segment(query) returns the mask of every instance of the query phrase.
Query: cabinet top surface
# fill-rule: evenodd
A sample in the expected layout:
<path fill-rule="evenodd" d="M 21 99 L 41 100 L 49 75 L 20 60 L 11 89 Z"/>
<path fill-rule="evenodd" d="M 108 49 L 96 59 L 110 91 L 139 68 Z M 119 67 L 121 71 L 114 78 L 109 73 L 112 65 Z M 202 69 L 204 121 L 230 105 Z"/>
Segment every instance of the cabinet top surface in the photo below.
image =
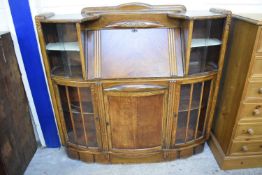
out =
<path fill-rule="evenodd" d="M 220 18 L 225 17 L 225 15 L 217 13 L 215 13 L 207 11 L 188 11 L 185 13 L 179 13 L 173 14 L 167 13 L 168 16 L 176 18 L 192 19 L 213 18 Z M 51 13 L 53 14 L 49 16 L 42 20 L 45 21 L 50 21 L 57 22 L 61 21 L 76 22 L 82 22 L 87 20 L 85 15 L 79 14 L 57 14 Z"/>
<path fill-rule="evenodd" d="M 262 25 L 262 13 L 241 13 L 237 14 L 234 14 L 234 17 L 240 19 L 253 23 L 258 25 Z"/>
<path fill-rule="evenodd" d="M 81 14 L 72 14 L 56 15 L 53 13 L 47 13 L 36 16 L 36 20 L 37 19 L 43 22 L 81 22 L 90 21 L 98 19 L 102 16 L 107 15 L 113 16 L 122 15 L 139 15 L 143 14 L 166 15 L 171 18 L 184 19 L 200 19 L 219 18 L 223 18 L 232 13 L 226 10 L 220 9 L 210 9 L 210 11 L 187 11 L 184 5 L 151 5 L 139 3 L 131 3 L 129 4 L 125 4 L 117 6 L 97 7 L 89 7 L 82 9 Z"/>

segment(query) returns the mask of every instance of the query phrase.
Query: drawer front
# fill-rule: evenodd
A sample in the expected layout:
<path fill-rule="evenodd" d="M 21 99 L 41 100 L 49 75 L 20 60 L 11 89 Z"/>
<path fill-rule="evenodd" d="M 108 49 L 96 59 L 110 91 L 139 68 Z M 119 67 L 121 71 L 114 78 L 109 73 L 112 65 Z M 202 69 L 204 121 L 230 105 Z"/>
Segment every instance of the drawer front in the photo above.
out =
<path fill-rule="evenodd" d="M 254 62 L 253 68 L 252 71 L 252 75 L 250 76 L 255 77 L 262 77 L 262 56 L 257 56 Z"/>
<path fill-rule="evenodd" d="M 233 155 L 241 155 L 258 154 L 262 154 L 262 141 L 248 142 L 240 142 L 234 141 L 231 148 L 230 154 Z"/>
<path fill-rule="evenodd" d="M 262 122 L 259 122 L 255 123 L 243 123 L 238 125 L 236 133 L 235 139 L 248 139 L 262 137 Z"/>
<path fill-rule="evenodd" d="M 242 103 L 240 107 L 240 112 L 241 120 L 246 120 L 244 119 L 253 120 L 251 119 L 257 120 L 262 119 L 262 104 L 254 104 Z"/>
<path fill-rule="evenodd" d="M 262 81 L 252 81 L 254 82 L 250 82 L 248 85 L 246 96 L 246 101 L 262 102 Z"/>

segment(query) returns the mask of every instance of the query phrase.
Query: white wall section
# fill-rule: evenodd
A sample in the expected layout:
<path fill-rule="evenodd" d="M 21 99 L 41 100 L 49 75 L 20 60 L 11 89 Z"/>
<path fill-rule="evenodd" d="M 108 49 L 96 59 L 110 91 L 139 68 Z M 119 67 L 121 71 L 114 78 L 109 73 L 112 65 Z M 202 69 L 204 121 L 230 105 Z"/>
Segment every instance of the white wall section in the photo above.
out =
<path fill-rule="evenodd" d="M 108 6 L 123 4 L 123 3 L 138 2 L 146 3 L 154 5 L 166 4 L 182 4 L 186 6 L 188 10 L 207 10 L 212 7 L 221 8 L 227 9 L 237 13 L 241 12 L 246 13 L 261 13 L 262 5 L 262 0 L 211 0 L 213 1 L 207 0 L 200 0 L 196 1 L 188 0 L 178 0 L 174 1 L 166 0 L 106 0 L 108 1 L 102 0 L 91 1 L 89 0 L 85 1 L 81 0 L 73 0 L 75 1 L 69 0 L 30 0 L 34 1 L 36 12 L 40 13 L 45 12 L 54 12 L 58 14 L 65 13 L 65 14 L 76 13 L 80 13 L 81 9 L 84 7 L 101 6 L 105 6 L 110 5 Z"/>
<path fill-rule="evenodd" d="M 21 76 L 24 86 L 25 90 L 32 116 L 32 122 L 34 126 L 34 129 L 36 129 L 36 137 L 40 142 L 42 146 L 45 146 L 45 142 L 42 131 L 40 125 L 38 117 L 30 88 L 25 69 L 24 65 L 19 46 L 14 26 L 11 13 L 10 10 L 8 0 L 0 0 L 1 9 L 0 13 L 1 25 L 0 31 L 10 31 L 12 38 L 18 63 L 21 74 Z M 3 19 L 4 23 L 2 25 L 2 19 Z"/>

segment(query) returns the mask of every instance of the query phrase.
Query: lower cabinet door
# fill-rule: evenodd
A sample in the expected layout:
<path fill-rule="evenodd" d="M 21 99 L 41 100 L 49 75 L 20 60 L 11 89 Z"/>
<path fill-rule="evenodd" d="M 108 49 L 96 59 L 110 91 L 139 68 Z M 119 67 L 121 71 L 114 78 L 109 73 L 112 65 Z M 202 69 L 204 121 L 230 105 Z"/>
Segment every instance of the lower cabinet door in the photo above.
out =
<path fill-rule="evenodd" d="M 131 149 L 137 151 L 136 149 L 146 150 L 150 149 L 157 150 L 161 148 L 163 141 L 166 117 L 168 86 L 167 84 L 150 84 L 147 83 L 143 84 L 129 84 L 105 85 L 103 89 L 107 126 L 107 130 L 109 137 L 109 148 L 113 151 L 119 151 Z"/>

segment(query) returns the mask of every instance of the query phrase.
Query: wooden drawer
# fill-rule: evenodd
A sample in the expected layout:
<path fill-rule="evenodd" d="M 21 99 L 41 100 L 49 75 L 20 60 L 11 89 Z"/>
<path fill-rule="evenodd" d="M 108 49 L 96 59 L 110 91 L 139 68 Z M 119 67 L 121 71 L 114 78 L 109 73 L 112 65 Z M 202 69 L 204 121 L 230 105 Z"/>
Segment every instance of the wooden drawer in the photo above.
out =
<path fill-rule="evenodd" d="M 244 119 L 250 120 L 254 120 L 252 119 L 257 120 L 262 119 L 262 104 L 258 104 L 246 103 L 242 103 L 240 107 L 240 112 L 241 120 L 246 120 Z"/>
<path fill-rule="evenodd" d="M 262 79 L 258 79 L 254 81 L 251 81 L 249 82 L 246 94 L 246 96 L 245 100 L 251 102 L 258 102 L 258 103 L 262 102 Z"/>
<path fill-rule="evenodd" d="M 257 154 L 262 154 L 262 140 L 258 140 L 260 141 L 249 142 L 251 141 L 244 141 L 242 142 L 234 141 L 231 148 L 230 153 L 232 155 L 240 155 Z"/>
<path fill-rule="evenodd" d="M 254 62 L 254 64 L 252 70 L 252 75 L 250 76 L 255 77 L 262 77 L 262 56 L 257 56 Z"/>
<path fill-rule="evenodd" d="M 250 140 L 251 138 L 255 138 L 262 137 L 262 122 L 259 122 L 255 123 L 242 123 L 238 125 L 237 130 L 235 135 L 235 139 L 245 139 Z"/>

